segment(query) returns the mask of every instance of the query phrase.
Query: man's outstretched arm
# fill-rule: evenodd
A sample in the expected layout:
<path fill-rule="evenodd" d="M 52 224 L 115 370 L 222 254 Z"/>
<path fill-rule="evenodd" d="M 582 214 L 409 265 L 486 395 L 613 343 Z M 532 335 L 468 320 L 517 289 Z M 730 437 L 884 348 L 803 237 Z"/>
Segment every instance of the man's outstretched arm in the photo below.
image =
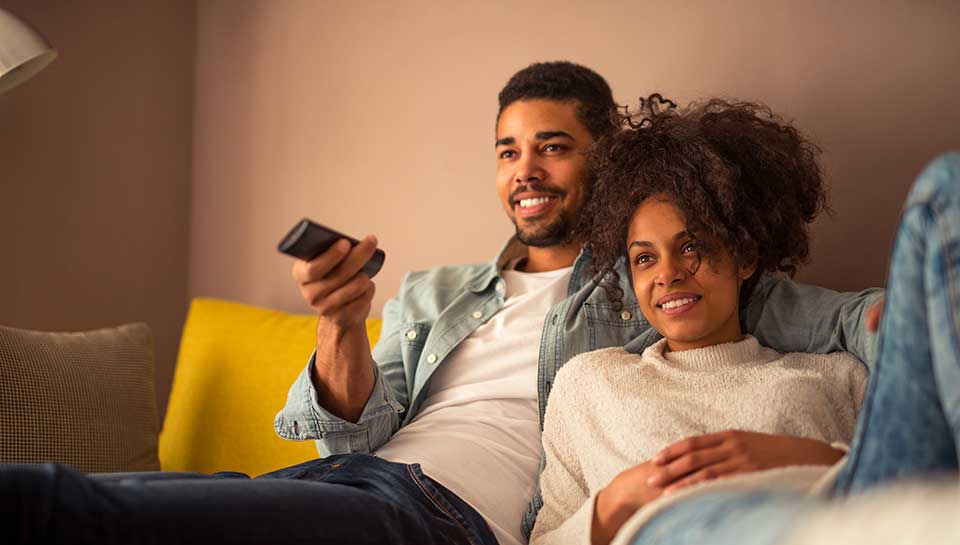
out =
<path fill-rule="evenodd" d="M 868 327 L 868 310 L 882 300 L 884 291 L 876 288 L 855 292 L 838 292 L 824 288 L 796 283 L 789 279 L 772 277 L 765 277 L 760 280 L 746 308 L 740 313 L 747 332 L 757 337 L 760 343 L 782 352 L 826 353 L 844 351 L 852 353 L 869 367 L 873 364 L 876 353 L 875 333 Z"/>
<path fill-rule="evenodd" d="M 376 239 L 368 236 L 353 248 L 343 239 L 312 261 L 296 261 L 292 271 L 302 296 L 318 315 L 317 339 L 316 348 L 307 367 L 291 388 L 286 405 L 276 418 L 275 425 L 278 434 L 289 439 L 318 439 L 318 449 L 323 454 L 346 452 L 365 452 L 376 448 L 386 440 L 398 426 L 398 413 L 404 409 L 391 395 L 391 389 L 384 384 L 372 357 L 366 330 L 366 323 L 375 287 L 362 268 L 376 248 Z M 402 365 L 397 357 L 395 365 Z"/>

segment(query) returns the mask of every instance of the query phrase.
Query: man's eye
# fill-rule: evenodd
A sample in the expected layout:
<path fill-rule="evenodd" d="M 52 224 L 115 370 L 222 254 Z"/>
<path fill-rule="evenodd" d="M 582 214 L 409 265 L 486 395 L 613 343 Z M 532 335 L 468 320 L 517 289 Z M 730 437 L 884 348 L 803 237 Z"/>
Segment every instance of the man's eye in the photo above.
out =
<path fill-rule="evenodd" d="M 511 158 L 515 156 L 515 152 L 512 150 L 505 150 L 499 153 L 499 158 L 502 159 L 506 159 Z"/>
<path fill-rule="evenodd" d="M 651 262 L 653 258 L 648 254 L 641 254 L 636 256 L 634 260 L 634 264 L 638 265 L 642 265 Z"/>
<path fill-rule="evenodd" d="M 681 250 L 682 253 L 685 253 L 698 252 L 698 249 L 696 244 L 692 242 L 685 244 Z"/>
<path fill-rule="evenodd" d="M 556 152 L 564 150 L 568 148 L 562 144 L 551 143 L 544 146 L 543 149 L 544 152 Z"/>

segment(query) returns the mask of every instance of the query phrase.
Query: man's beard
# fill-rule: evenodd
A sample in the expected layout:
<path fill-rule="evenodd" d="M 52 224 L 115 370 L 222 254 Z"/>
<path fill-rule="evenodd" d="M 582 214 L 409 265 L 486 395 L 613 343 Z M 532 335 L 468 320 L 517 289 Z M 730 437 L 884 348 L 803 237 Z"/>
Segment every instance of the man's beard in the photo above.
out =
<path fill-rule="evenodd" d="M 525 230 L 521 230 L 518 221 L 514 219 L 517 238 L 523 243 L 528 246 L 535 247 L 549 247 L 562 245 L 571 242 L 573 227 L 571 222 L 562 215 L 551 223 L 543 226 L 534 226 Z"/>

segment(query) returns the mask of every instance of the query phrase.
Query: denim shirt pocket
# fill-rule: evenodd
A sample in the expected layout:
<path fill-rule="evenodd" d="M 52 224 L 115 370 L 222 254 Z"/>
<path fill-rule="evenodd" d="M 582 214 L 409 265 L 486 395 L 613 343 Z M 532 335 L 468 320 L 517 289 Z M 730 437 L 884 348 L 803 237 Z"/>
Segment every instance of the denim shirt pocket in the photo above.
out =
<path fill-rule="evenodd" d="M 584 303 L 584 307 L 589 333 L 591 350 L 623 345 L 638 334 L 643 328 L 648 327 L 646 320 L 642 315 L 638 303 L 624 303 L 621 307 L 615 303 L 593 301 Z"/>

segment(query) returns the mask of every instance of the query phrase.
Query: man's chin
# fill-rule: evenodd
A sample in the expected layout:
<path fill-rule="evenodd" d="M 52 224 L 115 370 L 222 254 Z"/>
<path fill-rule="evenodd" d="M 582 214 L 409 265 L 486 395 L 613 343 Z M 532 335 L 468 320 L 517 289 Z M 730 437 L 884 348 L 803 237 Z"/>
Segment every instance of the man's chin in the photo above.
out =
<path fill-rule="evenodd" d="M 546 228 L 530 229 L 523 229 L 518 226 L 516 230 L 516 235 L 519 240 L 527 246 L 543 248 L 547 247 L 560 246 L 570 242 L 570 230 L 563 223 L 557 223 Z"/>

